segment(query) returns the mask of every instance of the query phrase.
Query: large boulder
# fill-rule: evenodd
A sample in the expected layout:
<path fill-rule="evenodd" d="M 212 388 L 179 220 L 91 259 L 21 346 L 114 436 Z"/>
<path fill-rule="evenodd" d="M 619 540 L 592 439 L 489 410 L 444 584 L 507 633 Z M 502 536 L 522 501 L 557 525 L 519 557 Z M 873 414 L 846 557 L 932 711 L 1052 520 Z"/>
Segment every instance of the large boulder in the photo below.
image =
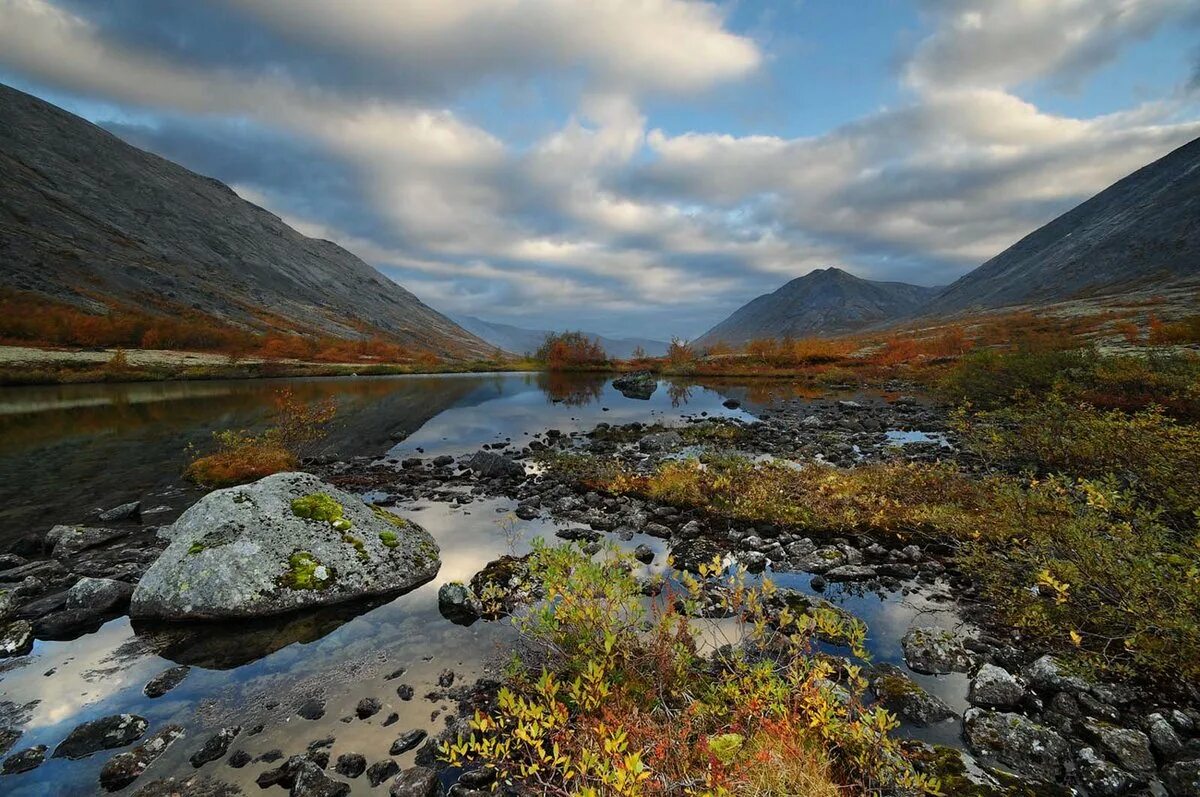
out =
<path fill-rule="evenodd" d="M 439 549 L 431 536 L 416 524 L 375 507 L 306 473 L 280 473 L 247 485 L 215 491 L 205 496 L 162 532 L 170 543 L 138 583 L 129 609 L 133 616 L 177 620 L 249 617 L 279 614 L 296 609 L 400 592 L 431 580 L 440 568 Z"/>
<path fill-rule="evenodd" d="M 647 370 L 623 375 L 613 380 L 612 386 L 627 398 L 646 400 L 650 399 L 658 385 L 657 376 Z"/>
<path fill-rule="evenodd" d="M 964 716 L 964 736 L 970 749 L 975 753 L 998 762 L 1020 774 L 1053 783 L 1061 780 L 1065 758 L 1069 752 L 1067 742 L 1056 732 L 1018 714 L 987 711 L 972 707 Z"/>

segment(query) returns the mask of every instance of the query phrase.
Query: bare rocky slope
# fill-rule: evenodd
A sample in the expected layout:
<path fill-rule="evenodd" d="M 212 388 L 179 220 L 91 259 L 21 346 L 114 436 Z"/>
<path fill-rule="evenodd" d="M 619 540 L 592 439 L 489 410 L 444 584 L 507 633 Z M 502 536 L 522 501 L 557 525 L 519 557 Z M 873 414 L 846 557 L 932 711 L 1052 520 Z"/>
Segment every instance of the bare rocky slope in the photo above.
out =
<path fill-rule="evenodd" d="M 1135 172 L 1037 230 L 949 286 L 920 311 L 923 316 L 1020 304 L 1040 304 L 1115 293 L 1200 276 L 1200 139 L 1196 139 Z"/>
<path fill-rule="evenodd" d="M 693 343 L 702 347 L 721 342 L 736 346 L 757 338 L 802 337 L 851 331 L 912 314 L 940 290 L 897 282 L 879 282 L 862 279 L 836 267 L 816 270 L 787 283 L 773 293 L 763 295 L 744 305 Z"/>
<path fill-rule="evenodd" d="M 99 127 L 33 96 L 0 84 L 0 286 L 33 291 L 101 312 L 111 300 L 156 313 L 187 307 L 233 322 L 261 326 L 264 321 L 351 339 L 374 329 L 405 345 L 452 356 L 488 355 L 495 350 L 333 242 L 305 237 L 271 213 L 241 198 L 226 185 L 129 145 Z"/>

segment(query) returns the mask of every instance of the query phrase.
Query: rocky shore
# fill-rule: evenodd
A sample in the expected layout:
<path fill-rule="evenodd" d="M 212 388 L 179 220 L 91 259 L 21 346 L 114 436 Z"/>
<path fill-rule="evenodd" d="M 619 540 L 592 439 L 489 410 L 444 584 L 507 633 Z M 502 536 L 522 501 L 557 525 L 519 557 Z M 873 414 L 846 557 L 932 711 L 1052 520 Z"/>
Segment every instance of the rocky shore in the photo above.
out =
<path fill-rule="evenodd" d="M 884 399 L 784 400 L 756 409 L 757 423 L 697 417 L 678 427 L 600 424 L 583 432 L 554 430 L 490 444 L 473 454 L 307 462 L 308 474 L 287 474 L 208 495 L 171 524 L 159 528 L 139 504 L 114 507 L 88 526 L 55 526 L 38 546 L 0 556 L 0 657 L 28 654 L 34 639 L 70 639 L 124 613 L 172 621 L 265 616 L 394 594 L 436 576 L 438 550 L 430 535 L 402 516 L 405 504 L 435 500 L 458 506 L 499 498 L 510 502 L 517 519 L 553 521 L 559 538 L 594 550 L 610 539 L 648 563 L 667 550 L 675 568 L 693 571 L 717 557 L 742 564 L 750 573 L 803 574 L 810 591 L 782 590 L 781 605 L 802 611 L 831 604 L 821 594 L 917 595 L 960 612 L 964 623 L 956 630 L 915 622 L 898 641 L 894 657 L 907 665 L 876 664 L 869 671 L 873 696 L 912 728 L 955 726 L 963 753 L 913 741 L 914 756 L 948 785 L 948 794 L 975 794 L 1200 795 L 1200 710 L 1186 685 L 1169 696 L 1140 684 L 1099 683 L 1069 672 L 1057 659 L 992 626 L 968 579 L 954 569 L 946 544 L 903 544 L 860 536 L 828 537 L 773 525 L 736 523 L 697 510 L 588 490 L 543 464 L 557 452 L 583 452 L 615 458 L 635 473 L 647 471 L 663 461 L 719 450 L 786 462 L 823 461 L 842 468 L 900 457 L 921 461 L 951 460 L 968 470 L 979 466 L 960 452 L 944 411 L 895 384 Z M 257 764 L 259 786 L 282 786 L 297 795 L 349 794 L 351 783 L 389 784 L 391 795 L 436 795 L 444 791 L 433 739 L 416 729 L 398 734 L 392 756 L 419 748 L 415 766 L 403 771 L 392 758 L 371 762 L 356 753 L 329 759 L 333 740 L 272 760 L 239 754 L 238 741 L 256 730 L 230 725 L 195 745 L 190 757 L 196 769 L 223 758 L 236 768 Z M 175 725 L 153 728 L 139 715 L 115 715 L 76 727 L 55 749 L 20 748 L 19 711 L 10 711 L 0 735 L 3 773 L 29 772 L 49 756 L 73 758 L 111 749 L 115 753 L 100 775 L 104 789 L 124 789 L 184 735 Z M 467 583 L 443 583 L 437 596 L 445 618 L 461 625 L 498 618 L 538 595 L 519 556 L 498 558 Z M 463 717 L 494 698 L 495 682 L 460 685 L 448 670 L 433 695 L 454 705 L 443 738 L 462 730 Z M 925 675 L 960 673 L 968 685 L 961 712 L 922 687 L 906 670 Z M 219 778 L 199 776 L 144 785 L 139 793 L 227 794 Z M 189 676 L 182 663 L 145 684 L 147 697 L 164 696 Z M 464 773 L 450 790 L 455 796 L 482 793 L 490 787 L 478 773 Z M 376 716 L 379 701 L 364 697 L 356 712 L 360 721 Z M 297 709 L 300 716 L 325 714 L 320 701 Z M 397 692 L 402 700 L 413 699 L 414 689 L 403 683 Z"/>

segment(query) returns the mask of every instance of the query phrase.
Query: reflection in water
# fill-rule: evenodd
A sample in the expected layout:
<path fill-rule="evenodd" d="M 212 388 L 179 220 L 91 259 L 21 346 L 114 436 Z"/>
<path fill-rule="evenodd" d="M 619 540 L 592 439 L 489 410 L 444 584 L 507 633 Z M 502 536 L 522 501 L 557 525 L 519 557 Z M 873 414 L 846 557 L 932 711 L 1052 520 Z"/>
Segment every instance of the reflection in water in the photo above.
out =
<path fill-rule="evenodd" d="M 572 407 L 583 406 L 599 402 L 603 394 L 603 388 L 608 378 L 605 374 L 589 373 L 573 373 L 558 371 L 545 371 L 536 374 L 537 386 L 546 393 L 547 399 L 553 403 L 562 403 Z"/>

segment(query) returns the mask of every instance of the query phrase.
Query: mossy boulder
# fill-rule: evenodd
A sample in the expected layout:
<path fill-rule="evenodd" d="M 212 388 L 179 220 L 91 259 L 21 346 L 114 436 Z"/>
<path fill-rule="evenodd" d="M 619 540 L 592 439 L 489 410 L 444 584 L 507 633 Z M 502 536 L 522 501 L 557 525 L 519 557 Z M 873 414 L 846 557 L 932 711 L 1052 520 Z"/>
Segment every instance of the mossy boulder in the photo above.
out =
<path fill-rule="evenodd" d="M 440 567 L 439 550 L 431 536 L 418 525 L 366 505 L 362 500 L 304 473 L 281 473 L 250 484 L 211 492 L 162 532 L 171 543 L 143 577 L 132 596 L 131 615 L 172 620 L 211 619 L 273 615 L 301 608 L 402 592 L 432 579 Z"/>

